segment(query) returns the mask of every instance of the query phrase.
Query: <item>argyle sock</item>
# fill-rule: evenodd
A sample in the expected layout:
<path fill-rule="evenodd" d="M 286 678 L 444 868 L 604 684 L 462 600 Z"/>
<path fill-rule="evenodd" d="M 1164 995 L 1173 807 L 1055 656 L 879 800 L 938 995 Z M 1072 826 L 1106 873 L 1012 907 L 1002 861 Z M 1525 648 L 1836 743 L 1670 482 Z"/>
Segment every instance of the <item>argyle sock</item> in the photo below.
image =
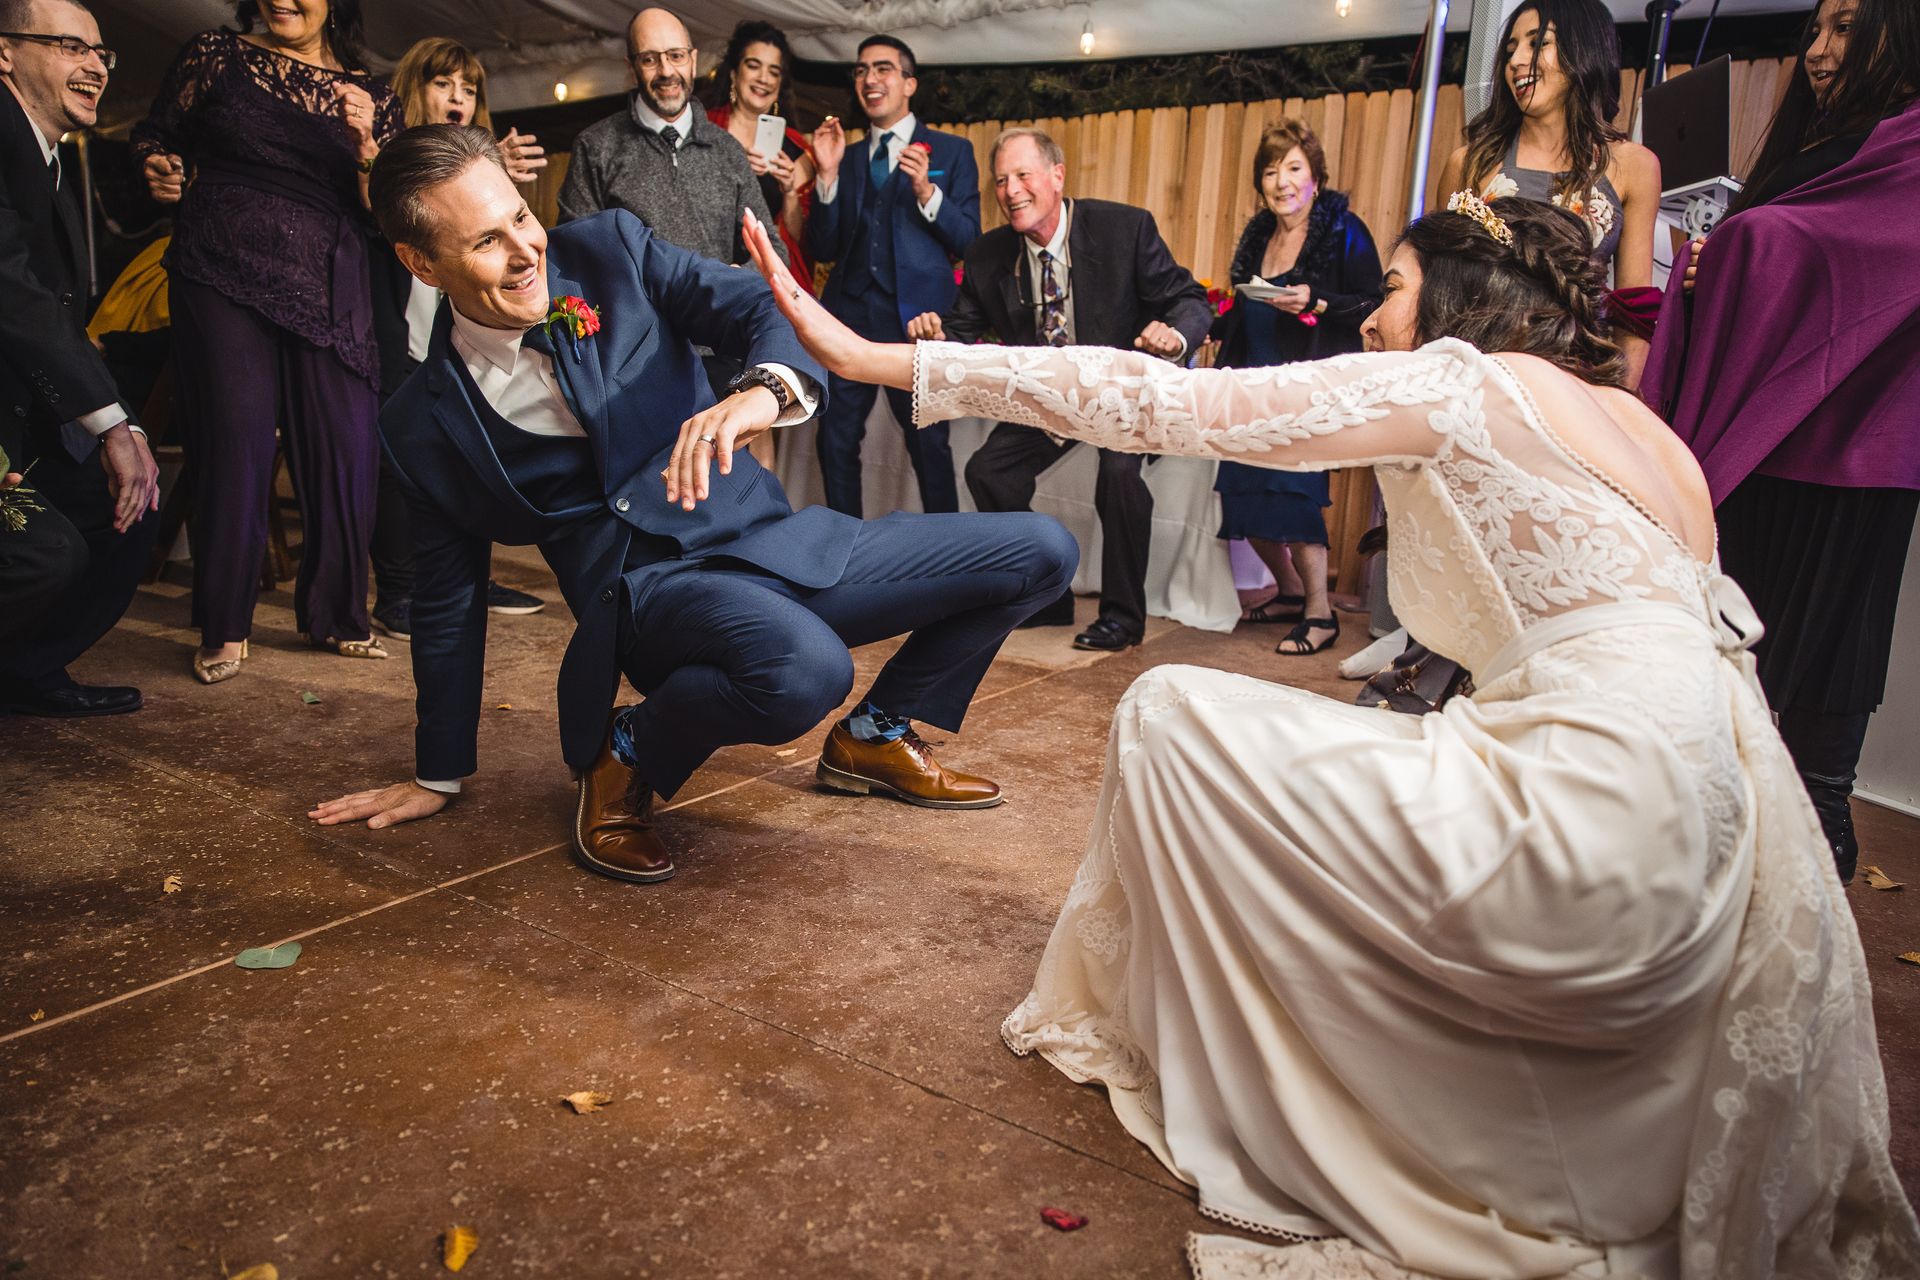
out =
<path fill-rule="evenodd" d="M 889 716 L 870 701 L 862 701 L 842 722 L 855 739 L 862 742 L 884 742 L 897 740 L 907 733 L 911 723 L 909 719 Z"/>

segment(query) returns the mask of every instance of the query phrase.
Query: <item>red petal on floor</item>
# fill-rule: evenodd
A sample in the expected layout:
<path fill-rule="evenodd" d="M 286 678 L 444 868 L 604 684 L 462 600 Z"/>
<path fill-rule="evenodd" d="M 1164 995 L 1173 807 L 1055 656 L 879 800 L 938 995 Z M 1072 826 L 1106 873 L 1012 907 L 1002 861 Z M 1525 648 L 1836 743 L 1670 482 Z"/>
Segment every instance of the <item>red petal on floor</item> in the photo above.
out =
<path fill-rule="evenodd" d="M 1087 1225 L 1090 1220 L 1085 1216 L 1072 1213 L 1062 1209 L 1051 1207 L 1043 1207 L 1040 1211 L 1040 1215 L 1045 1222 L 1056 1229 L 1065 1232 L 1077 1230 Z"/>

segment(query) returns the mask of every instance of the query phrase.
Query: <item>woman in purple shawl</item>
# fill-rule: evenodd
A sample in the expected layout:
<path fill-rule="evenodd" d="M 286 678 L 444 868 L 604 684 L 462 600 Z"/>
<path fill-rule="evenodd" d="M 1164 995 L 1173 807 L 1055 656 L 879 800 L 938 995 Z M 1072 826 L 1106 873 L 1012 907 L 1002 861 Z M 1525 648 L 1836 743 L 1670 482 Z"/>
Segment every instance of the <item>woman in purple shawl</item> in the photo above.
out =
<path fill-rule="evenodd" d="M 1920 113 L 1915 76 L 1920 64 L 1920 7 L 1911 0 L 1824 0 L 1810 23 L 1809 41 L 1743 194 L 1688 273 L 1669 287 L 1641 390 L 1699 457 L 1716 501 L 1722 568 L 1745 587 L 1767 629 L 1758 653 L 1760 678 L 1829 840 L 1842 881 L 1851 879 L 1858 855 L 1848 801 L 1870 714 L 1883 698 L 1900 580 L 1920 498 L 1920 383 L 1911 366 L 1920 344 L 1920 273 L 1910 228 L 1920 201 Z"/>

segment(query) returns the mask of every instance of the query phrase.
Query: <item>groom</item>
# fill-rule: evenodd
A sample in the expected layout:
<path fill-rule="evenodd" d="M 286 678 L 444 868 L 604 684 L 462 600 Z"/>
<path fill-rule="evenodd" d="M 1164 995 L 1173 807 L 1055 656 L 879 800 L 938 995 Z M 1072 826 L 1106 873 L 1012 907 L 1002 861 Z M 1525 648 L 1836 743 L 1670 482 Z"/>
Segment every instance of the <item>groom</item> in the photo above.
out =
<path fill-rule="evenodd" d="M 817 506 L 797 512 L 744 446 L 768 428 L 806 420 L 818 410 L 824 373 L 804 352 L 760 277 L 665 244 L 628 213 L 613 210 L 545 231 L 508 177 L 490 133 L 468 125 L 409 129 L 382 152 L 369 179 L 372 210 L 408 270 L 445 293 L 428 356 L 381 413 L 382 442 L 409 499 L 418 561 L 412 648 L 417 689 L 416 778 L 326 803 L 309 814 L 323 825 L 365 819 L 374 828 L 436 813 L 476 768 L 490 542 L 539 546 L 579 623 L 559 668 L 558 695 L 563 755 L 580 779 L 573 851 L 589 871 L 642 883 L 673 875 L 673 855 L 653 826 L 653 797 L 670 797 L 712 752 L 731 743 L 786 743 L 841 705 L 853 684 L 849 647 L 912 632 L 855 709 L 829 731 L 815 774 L 823 786 L 941 808 L 984 808 L 1001 802 L 996 783 L 943 769 L 910 726 L 915 718 L 957 731 L 974 689 L 1010 629 L 1065 588 L 1078 558 L 1073 538 L 1046 516 L 901 514 L 869 523 Z M 694 344 L 741 359 L 747 370 L 716 405 Z M 647 699 L 609 716 L 622 672 Z"/>

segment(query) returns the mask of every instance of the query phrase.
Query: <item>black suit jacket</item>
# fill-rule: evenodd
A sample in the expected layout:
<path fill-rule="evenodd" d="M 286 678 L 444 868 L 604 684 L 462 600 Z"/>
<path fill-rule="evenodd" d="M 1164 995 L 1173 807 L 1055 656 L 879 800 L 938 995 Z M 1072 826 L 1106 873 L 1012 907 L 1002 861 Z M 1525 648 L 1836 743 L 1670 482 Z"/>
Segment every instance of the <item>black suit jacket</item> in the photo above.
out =
<path fill-rule="evenodd" d="M 1151 320 L 1159 320 L 1183 335 L 1191 353 L 1205 337 L 1212 319 L 1205 292 L 1188 270 L 1175 261 L 1150 213 L 1137 207 L 1102 200 L 1074 199 L 1069 206 L 1070 302 L 1077 344 L 1132 349 L 1134 340 Z M 992 333 L 1007 345 L 1039 345 L 1038 321 L 1031 282 L 1020 280 L 1028 272 L 1024 239 L 1004 224 L 977 239 L 965 255 L 963 280 L 953 305 L 941 319 L 947 339 L 973 343 Z"/>
<path fill-rule="evenodd" d="M 120 400 L 114 380 L 84 330 L 87 300 L 84 232 L 79 211 L 67 189 L 57 189 L 24 111 L 11 91 L 0 86 L 0 444 L 16 459 L 26 452 L 29 433 L 39 451 L 54 447 L 60 424 Z"/>
<path fill-rule="evenodd" d="M 384 238 L 370 238 L 368 242 L 368 260 L 374 328 L 380 363 L 380 392 L 383 401 L 397 392 L 417 365 L 409 355 L 410 336 L 406 314 L 413 279 Z"/>

